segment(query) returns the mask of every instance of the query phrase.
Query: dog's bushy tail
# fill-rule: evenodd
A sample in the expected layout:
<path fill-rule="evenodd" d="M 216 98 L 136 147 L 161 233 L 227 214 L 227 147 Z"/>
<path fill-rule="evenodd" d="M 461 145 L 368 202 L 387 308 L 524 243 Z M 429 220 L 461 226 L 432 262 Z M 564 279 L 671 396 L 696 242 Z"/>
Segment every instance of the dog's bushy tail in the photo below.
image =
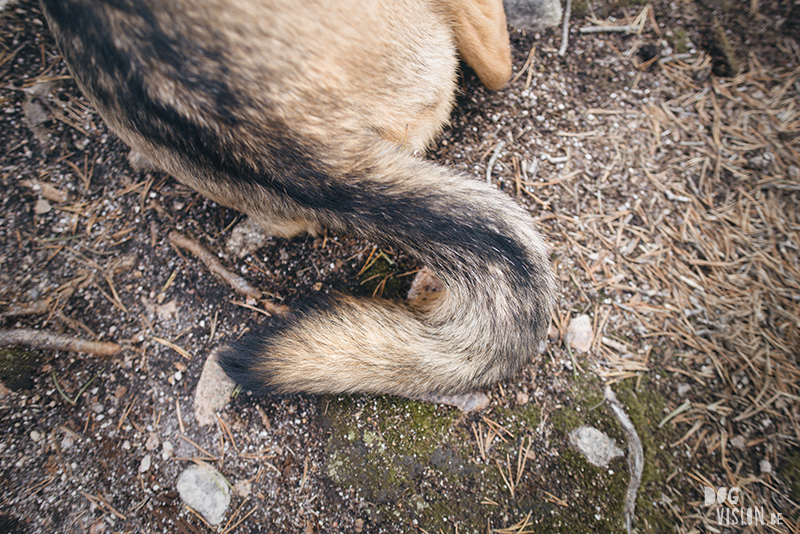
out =
<path fill-rule="evenodd" d="M 252 332 L 220 352 L 220 365 L 238 384 L 257 393 L 311 393 L 374 392 L 414 397 L 430 394 L 461 394 L 485 387 L 516 372 L 535 352 L 546 333 L 556 286 L 545 246 L 528 214 L 500 191 L 382 143 L 372 148 L 345 177 L 331 177 L 300 201 L 312 204 L 324 224 L 343 231 L 354 232 L 381 245 L 400 246 L 418 258 L 443 280 L 446 290 L 429 308 L 419 310 L 399 302 L 332 294 L 296 306 L 281 324 Z M 324 202 L 336 204 L 327 210 Z"/>

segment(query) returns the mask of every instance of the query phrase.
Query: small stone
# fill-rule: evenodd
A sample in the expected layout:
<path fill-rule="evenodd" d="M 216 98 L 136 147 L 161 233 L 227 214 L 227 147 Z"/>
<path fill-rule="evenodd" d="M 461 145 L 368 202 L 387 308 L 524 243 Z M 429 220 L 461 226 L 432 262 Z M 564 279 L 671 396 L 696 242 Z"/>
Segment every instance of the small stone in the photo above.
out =
<path fill-rule="evenodd" d="M 767 460 L 761 460 L 759 466 L 760 466 L 761 474 L 768 474 L 772 473 L 772 468 L 771 463 Z"/>
<path fill-rule="evenodd" d="M 195 390 L 194 409 L 195 418 L 200 426 L 206 426 L 216 422 L 215 412 L 222 409 L 226 406 L 235 387 L 233 382 L 222 369 L 217 362 L 217 351 L 215 350 L 208 357 Z"/>
<path fill-rule="evenodd" d="M 116 388 L 116 389 L 114 394 L 117 399 L 119 399 L 123 398 L 126 394 L 128 390 L 127 386 L 121 385 Z"/>
<path fill-rule="evenodd" d="M 550 327 L 548 331 L 548 337 L 550 340 L 554 340 L 558 339 L 559 335 L 559 330 L 551 321 Z"/>
<path fill-rule="evenodd" d="M 529 395 L 526 393 L 522 392 L 518 392 L 516 395 L 516 404 L 522 406 L 522 405 L 526 405 L 529 401 Z"/>
<path fill-rule="evenodd" d="M 68 198 L 67 194 L 61 191 L 52 185 L 47 183 L 43 183 L 41 193 L 43 198 L 47 200 L 59 203 L 65 202 Z"/>
<path fill-rule="evenodd" d="M 475 411 L 480 411 L 486 408 L 490 402 L 490 397 L 485 393 L 480 391 L 472 393 L 448 396 L 444 395 L 423 395 L 415 398 L 416 400 L 452 406 L 459 408 L 462 412 L 467 413 Z"/>
<path fill-rule="evenodd" d="M 41 433 L 35 430 L 32 430 L 30 434 L 31 439 L 35 442 L 39 442 L 42 438 L 42 437 Z"/>
<path fill-rule="evenodd" d="M 166 461 L 167 460 L 171 458 L 173 454 L 173 445 L 169 442 L 164 442 L 162 446 L 162 452 L 161 454 L 162 460 Z"/>
<path fill-rule="evenodd" d="M 269 237 L 264 229 L 249 217 L 235 226 L 226 244 L 226 250 L 232 255 L 234 255 L 241 259 L 249 255 L 263 247 Z"/>
<path fill-rule="evenodd" d="M 569 324 L 565 338 L 567 343 L 573 348 L 582 352 L 588 352 L 591 347 L 593 339 L 592 322 L 588 315 L 581 315 L 572 319 Z"/>
<path fill-rule="evenodd" d="M 66 435 L 62 440 L 60 445 L 61 449 L 65 451 L 70 449 L 74 444 L 74 439 L 70 435 Z"/>
<path fill-rule="evenodd" d="M 242 498 L 247 498 L 251 492 L 252 486 L 252 482 L 249 480 L 244 480 L 236 484 L 235 488 L 238 495 Z"/>
<path fill-rule="evenodd" d="M 736 448 L 741 450 L 745 449 L 746 445 L 746 442 L 744 437 L 740 435 L 737 435 L 730 440 L 731 445 Z"/>
<path fill-rule="evenodd" d="M 146 441 L 145 445 L 145 449 L 149 451 L 153 451 L 157 448 L 159 444 L 159 439 L 156 433 L 150 433 Z"/>
<path fill-rule="evenodd" d="M 34 206 L 34 213 L 37 215 L 42 215 L 48 213 L 52 210 L 51 204 L 47 200 L 43 199 L 39 199 Z"/>
<path fill-rule="evenodd" d="M 604 468 L 615 458 L 623 455 L 623 451 L 617 447 L 614 440 L 599 430 L 593 427 L 584 426 L 576 429 L 570 435 L 570 441 L 587 459 L 591 463 L 597 467 Z"/>
<path fill-rule="evenodd" d="M 682 397 L 686 395 L 691 389 L 691 385 L 683 383 L 679 385 L 678 386 L 677 391 L 678 395 Z"/>
<path fill-rule="evenodd" d="M 355 520 L 355 522 L 354 529 L 357 534 L 359 534 L 364 531 L 363 530 L 364 524 L 364 520 L 360 518 L 359 518 Z"/>
<path fill-rule="evenodd" d="M 138 469 L 139 473 L 144 473 L 150 469 L 151 465 L 151 456 L 150 454 L 146 454 L 142 459 L 142 460 Z"/>
<path fill-rule="evenodd" d="M 562 18 L 562 7 L 560 2 L 552 0 L 504 0 L 504 11 L 508 24 L 514 28 L 529 31 L 538 31 L 548 27 L 556 26 Z"/>
<path fill-rule="evenodd" d="M 220 472 L 210 465 L 203 464 L 189 466 L 179 477 L 177 483 L 177 489 L 184 503 L 202 515 L 210 525 L 216 525 L 222 522 L 226 511 L 230 503 L 230 487 L 228 482 Z"/>

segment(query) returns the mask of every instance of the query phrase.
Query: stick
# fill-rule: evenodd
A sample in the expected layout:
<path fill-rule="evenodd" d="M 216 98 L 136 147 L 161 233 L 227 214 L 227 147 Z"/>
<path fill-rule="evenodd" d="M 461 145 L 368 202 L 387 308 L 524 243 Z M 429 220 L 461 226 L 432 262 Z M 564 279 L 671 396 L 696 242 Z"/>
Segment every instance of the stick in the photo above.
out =
<path fill-rule="evenodd" d="M 605 400 L 608 402 L 614 414 L 620 422 L 627 437 L 629 454 L 628 459 L 630 474 L 630 479 L 627 492 L 625 505 L 624 509 L 627 532 L 632 533 L 634 515 L 636 499 L 642 476 L 644 461 L 643 451 L 640 439 L 633 424 L 615 395 L 611 388 L 607 386 L 604 393 Z"/>
<path fill-rule="evenodd" d="M 59 350 L 84 353 L 100 356 L 110 356 L 118 352 L 122 347 L 116 343 L 93 341 L 63 335 L 53 334 L 44 331 L 28 329 L 19 329 L 15 330 L 0 330 L 0 346 L 25 346 L 38 349 L 51 350 Z"/>
<path fill-rule="evenodd" d="M 495 164 L 501 152 L 505 145 L 505 141 L 500 141 L 495 148 L 494 152 L 489 161 L 487 165 L 486 176 L 486 183 L 491 185 L 491 181 L 492 171 Z"/>
<path fill-rule="evenodd" d="M 0 318 L 6 318 L 30 315 L 39 315 L 47 313 L 51 299 L 40 300 L 32 303 L 13 306 L 0 314 Z"/>
<path fill-rule="evenodd" d="M 564 21 L 562 35 L 562 43 L 558 53 L 558 55 L 562 57 L 565 55 L 568 44 L 568 40 L 569 24 L 571 9 L 571 0 L 567 0 L 564 16 Z"/>
<path fill-rule="evenodd" d="M 176 246 L 187 250 L 193 254 L 204 263 L 209 270 L 220 277 L 231 286 L 234 290 L 254 299 L 260 299 L 262 295 L 261 291 L 251 285 L 248 281 L 226 269 L 218 259 L 210 253 L 197 241 L 181 234 L 176 231 L 169 233 L 169 240 Z"/>
<path fill-rule="evenodd" d="M 633 33 L 637 30 L 634 25 L 626 25 L 624 26 L 589 26 L 580 28 L 579 32 L 583 34 L 592 33 Z"/>

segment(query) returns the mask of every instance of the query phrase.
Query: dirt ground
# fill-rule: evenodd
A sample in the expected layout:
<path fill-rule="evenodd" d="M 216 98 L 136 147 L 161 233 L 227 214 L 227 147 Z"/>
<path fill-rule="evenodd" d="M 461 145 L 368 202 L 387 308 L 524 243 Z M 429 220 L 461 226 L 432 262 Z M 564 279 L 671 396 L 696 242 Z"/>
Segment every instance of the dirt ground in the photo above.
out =
<path fill-rule="evenodd" d="M 402 299 L 418 266 L 399 250 L 382 250 L 346 235 L 267 240 L 263 247 L 240 260 L 224 248 L 242 215 L 214 204 L 159 172 L 138 171 L 128 162 L 128 150 L 107 128 L 72 83 L 34 0 L 22 0 L 0 12 L 0 176 L 3 191 L 0 218 L 0 461 L 0 532 L 51 533 L 93 532 L 625 532 L 623 507 L 631 476 L 629 440 L 602 394 L 609 384 L 631 418 L 643 447 L 644 465 L 633 526 L 640 532 L 800 532 L 800 218 L 797 210 L 800 181 L 800 5 L 790 0 L 737 3 L 724 0 L 573 3 L 568 46 L 561 57 L 562 29 L 512 34 L 516 78 L 505 90 L 491 94 L 467 69 L 451 126 L 425 156 L 473 177 L 490 180 L 529 209 L 553 247 L 552 260 L 562 287 L 547 349 L 517 378 L 492 388 L 489 408 L 466 415 L 453 408 L 373 396 L 259 398 L 241 391 L 210 427 L 197 426 L 191 406 L 205 358 L 214 347 L 270 320 L 263 302 L 239 294 L 191 253 L 173 246 L 167 236 L 174 230 L 195 238 L 228 268 L 262 290 L 268 300 L 289 306 L 311 293 L 332 290 Z M 214 527 L 180 501 L 175 479 L 190 464 L 215 465 L 234 489 L 224 522 Z M 37 348 L 7 340 L 23 328 L 122 346 L 111 357 Z M 627 453 L 604 468 L 593 467 L 570 445 L 569 432 L 586 423 L 602 429 Z M 583 353 L 564 342 L 570 323 L 583 314 L 589 317 L 591 349 Z M 739 501 L 704 503 L 704 488 L 739 488 Z M 724 523 L 749 510 L 766 514 L 763 524 Z M 579 32 L 582 27 L 629 26 L 630 32 Z"/>

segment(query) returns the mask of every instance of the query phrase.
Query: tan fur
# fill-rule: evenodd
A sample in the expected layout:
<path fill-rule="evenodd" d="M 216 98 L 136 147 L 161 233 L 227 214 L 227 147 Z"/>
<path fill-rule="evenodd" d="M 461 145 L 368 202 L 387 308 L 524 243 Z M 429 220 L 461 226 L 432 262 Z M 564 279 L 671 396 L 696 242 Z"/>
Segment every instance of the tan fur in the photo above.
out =
<path fill-rule="evenodd" d="M 506 27 L 506 19 L 502 0 L 446 0 L 445 3 L 453 18 L 455 38 L 459 52 L 464 59 L 475 71 L 485 86 L 493 90 L 500 90 L 510 78 L 512 69 L 509 38 Z"/>
<path fill-rule="evenodd" d="M 218 202 L 243 211 L 279 237 L 326 228 L 405 248 L 442 278 L 447 291 L 430 305 L 413 309 L 403 304 L 334 294 L 317 303 L 302 305 L 282 324 L 269 326 L 222 351 L 219 360 L 228 373 L 251 389 L 284 393 L 367 391 L 413 396 L 460 393 L 483 387 L 516 372 L 536 350 L 547 329 L 554 290 L 546 248 L 527 213 L 495 189 L 413 156 L 427 145 L 446 123 L 454 98 L 457 66 L 456 43 L 490 88 L 507 80 L 508 41 L 500 1 L 368 0 L 113 0 L 40 0 L 74 78 L 116 133 L 136 150 L 186 184 Z"/>

